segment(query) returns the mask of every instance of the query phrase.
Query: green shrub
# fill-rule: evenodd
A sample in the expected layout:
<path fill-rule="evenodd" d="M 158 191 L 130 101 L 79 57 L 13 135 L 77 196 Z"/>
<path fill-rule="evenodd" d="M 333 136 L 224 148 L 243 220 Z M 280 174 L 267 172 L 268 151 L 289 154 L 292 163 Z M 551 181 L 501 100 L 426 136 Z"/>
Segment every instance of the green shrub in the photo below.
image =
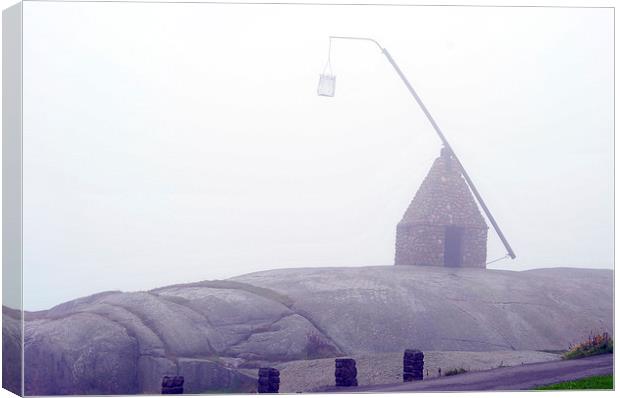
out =
<path fill-rule="evenodd" d="M 445 372 L 445 376 L 451 376 L 467 372 L 467 370 L 462 368 L 453 368 L 455 369 L 450 369 Z"/>
<path fill-rule="evenodd" d="M 591 334 L 586 341 L 570 346 L 568 351 L 563 354 L 563 359 L 574 359 L 608 353 L 613 353 L 613 340 L 606 331 L 605 333 Z"/>

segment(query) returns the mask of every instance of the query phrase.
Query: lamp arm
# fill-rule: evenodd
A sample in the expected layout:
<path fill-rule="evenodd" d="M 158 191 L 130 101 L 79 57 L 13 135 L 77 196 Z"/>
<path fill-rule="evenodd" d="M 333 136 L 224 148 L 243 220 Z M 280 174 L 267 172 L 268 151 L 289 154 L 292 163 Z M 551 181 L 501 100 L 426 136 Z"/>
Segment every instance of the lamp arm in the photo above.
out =
<path fill-rule="evenodd" d="M 375 39 L 364 37 L 341 36 L 340 36 L 329 36 L 329 39 L 337 39 L 356 40 L 361 40 L 368 41 L 372 42 L 378 46 L 381 51 L 385 50 Z"/>
<path fill-rule="evenodd" d="M 453 150 L 443 133 L 430 113 L 418 95 L 396 63 L 387 49 L 382 48 L 382 51 L 420 107 L 437 133 L 443 144 L 450 152 L 455 160 L 472 192 L 473 193 L 503 244 L 508 254 L 513 259 L 517 258 L 515 254 L 500 228 L 468 174 Z"/>
<path fill-rule="evenodd" d="M 424 113 L 439 137 L 445 147 L 449 150 L 461 171 L 468 185 L 503 244 L 508 254 L 513 260 L 517 257 L 504 235 L 468 174 L 453 150 L 443 133 L 430 113 L 389 52 L 375 40 L 371 38 L 361 37 L 339 36 L 329 36 L 330 40 L 335 39 L 361 40 L 370 41 L 377 45 L 393 67 Z"/>

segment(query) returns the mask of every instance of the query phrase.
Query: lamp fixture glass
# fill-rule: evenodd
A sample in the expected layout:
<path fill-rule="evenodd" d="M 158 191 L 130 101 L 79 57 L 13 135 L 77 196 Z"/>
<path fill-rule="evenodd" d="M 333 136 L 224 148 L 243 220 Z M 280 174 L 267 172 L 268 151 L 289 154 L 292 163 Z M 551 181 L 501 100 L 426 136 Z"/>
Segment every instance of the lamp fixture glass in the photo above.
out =
<path fill-rule="evenodd" d="M 335 89 L 336 77 L 335 75 L 327 74 L 320 74 L 320 76 L 317 91 L 319 96 L 334 97 L 335 93 Z"/>

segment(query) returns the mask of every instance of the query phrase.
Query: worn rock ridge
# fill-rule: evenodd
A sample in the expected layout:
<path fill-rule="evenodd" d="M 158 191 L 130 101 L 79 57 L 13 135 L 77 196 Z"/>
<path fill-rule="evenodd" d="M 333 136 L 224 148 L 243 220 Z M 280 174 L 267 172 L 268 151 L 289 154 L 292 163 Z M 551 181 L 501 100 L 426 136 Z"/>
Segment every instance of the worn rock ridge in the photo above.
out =
<path fill-rule="evenodd" d="M 254 385 L 257 366 L 295 360 L 365 353 L 397 352 L 409 348 L 440 351 L 561 350 L 597 329 L 612 332 L 612 271 L 568 268 L 542 269 L 518 272 L 492 270 L 386 266 L 381 267 L 311 268 L 281 269 L 254 273 L 219 281 L 208 281 L 164 287 L 144 292 L 106 292 L 64 303 L 49 310 L 26 314 L 25 333 L 25 391 L 27 395 L 158 393 L 162 375 L 184 375 L 186 394 L 213 391 L 246 391 Z M 18 323 L 8 308 L 3 313 L 3 332 L 12 331 Z M 19 341 L 4 340 L 5 352 L 19 349 Z M 16 333 L 4 333 L 10 340 Z"/>

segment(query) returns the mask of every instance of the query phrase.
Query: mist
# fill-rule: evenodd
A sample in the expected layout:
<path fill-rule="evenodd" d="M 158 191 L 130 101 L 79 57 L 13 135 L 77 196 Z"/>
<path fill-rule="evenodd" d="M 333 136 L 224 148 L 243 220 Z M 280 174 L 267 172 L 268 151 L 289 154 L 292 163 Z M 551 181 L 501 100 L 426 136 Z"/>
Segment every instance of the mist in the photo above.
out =
<path fill-rule="evenodd" d="M 175 283 L 226 278 L 259 270 L 298 267 L 393 265 L 396 226 L 442 146 L 435 132 L 381 52 L 369 42 L 332 42 L 331 62 L 337 80 L 334 98 L 316 96 L 316 84 L 327 60 L 328 35 L 372 36 L 390 51 L 446 135 L 516 253 L 517 259 L 494 262 L 489 268 L 511 270 L 551 267 L 613 268 L 613 9 L 422 7 L 94 3 L 25 3 L 23 12 L 31 22 L 24 27 L 24 226 L 24 305 L 27 310 L 44 309 L 70 299 L 107 290 L 144 290 Z M 489 229 L 488 261 L 504 256 L 505 250 L 493 230 Z"/>

